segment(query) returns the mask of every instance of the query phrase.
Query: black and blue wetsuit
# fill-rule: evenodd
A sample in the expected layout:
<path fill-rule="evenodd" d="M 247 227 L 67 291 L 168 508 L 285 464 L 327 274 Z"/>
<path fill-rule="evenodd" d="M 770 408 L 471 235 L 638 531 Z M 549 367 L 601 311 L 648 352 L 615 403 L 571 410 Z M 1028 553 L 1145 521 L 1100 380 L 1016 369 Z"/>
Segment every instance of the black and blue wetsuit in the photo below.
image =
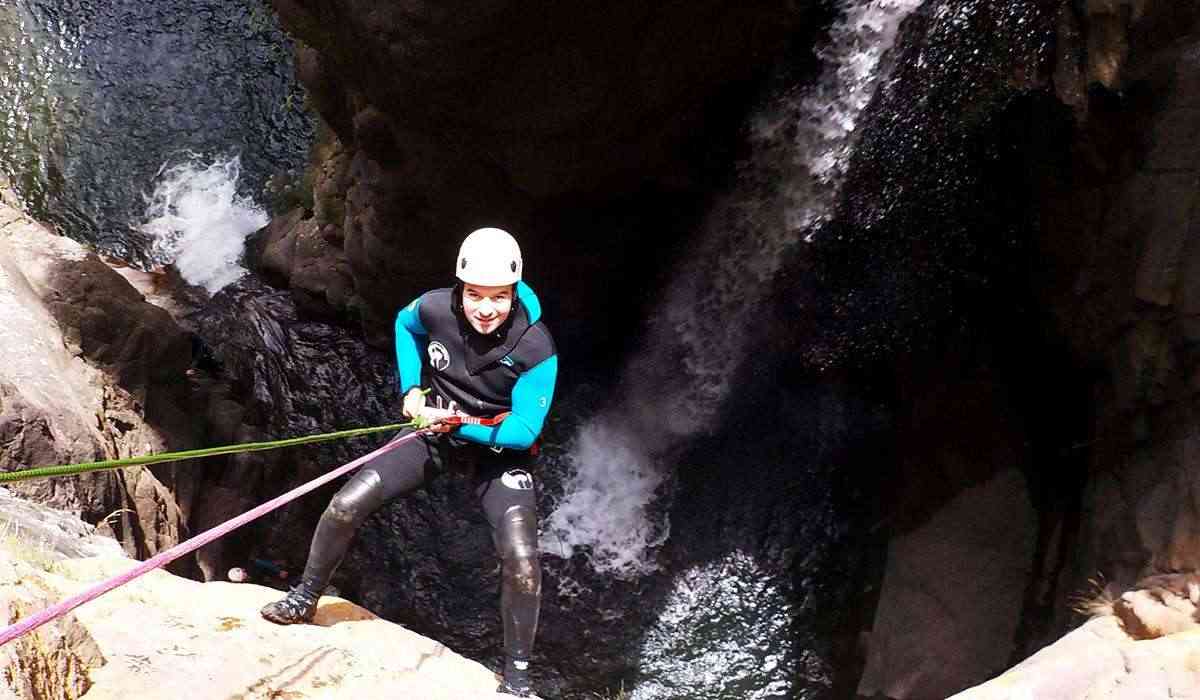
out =
<path fill-rule="evenodd" d="M 396 323 L 396 349 L 402 393 L 424 384 L 433 390 L 426 400 L 444 407 L 453 402 L 462 413 L 486 417 L 511 412 L 497 427 L 462 425 L 449 433 L 430 435 L 411 441 L 365 464 L 332 500 L 316 528 L 302 583 L 310 592 L 323 590 L 345 553 L 357 527 L 375 510 L 392 498 L 412 492 L 437 473 L 452 470 L 471 475 L 475 481 L 475 492 L 491 526 L 502 565 L 501 611 L 504 624 L 506 653 L 510 659 L 529 659 L 536 631 L 540 604 L 541 572 L 538 557 L 536 499 L 532 471 L 535 445 L 552 402 L 557 372 L 557 355 L 551 335 L 541 320 L 541 306 L 531 287 L 519 281 L 512 310 L 499 329 L 485 336 L 472 329 L 462 311 L 460 287 L 429 291 L 398 312 Z"/>
<path fill-rule="evenodd" d="M 396 348 L 402 394 L 419 385 L 424 376 L 433 392 L 429 399 L 442 407 L 452 402 L 469 415 L 490 416 L 511 410 L 511 414 L 498 427 L 462 426 L 455 430 L 454 437 L 477 444 L 526 451 L 536 442 L 551 404 L 557 373 L 557 357 L 552 337 L 541 321 L 541 305 L 532 289 L 523 282 L 517 282 L 515 306 L 503 325 L 487 337 L 473 330 L 463 315 L 458 288 L 433 290 L 415 300 L 398 314 L 396 322 Z"/>

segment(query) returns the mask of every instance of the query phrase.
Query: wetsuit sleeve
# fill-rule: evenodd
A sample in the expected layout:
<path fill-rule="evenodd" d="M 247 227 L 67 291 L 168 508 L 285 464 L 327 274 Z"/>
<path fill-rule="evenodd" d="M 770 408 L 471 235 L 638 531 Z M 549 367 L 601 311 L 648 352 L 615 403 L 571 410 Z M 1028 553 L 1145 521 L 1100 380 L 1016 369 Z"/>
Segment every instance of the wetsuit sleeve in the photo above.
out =
<path fill-rule="evenodd" d="M 401 394 L 405 394 L 412 388 L 420 385 L 422 365 L 420 344 L 417 337 L 429 335 L 420 319 L 420 296 L 398 313 L 395 324 L 395 342 Z"/>
<path fill-rule="evenodd" d="M 557 376 L 557 355 L 552 355 L 521 375 L 513 387 L 512 396 L 512 412 L 496 427 L 465 425 L 457 429 L 460 436 L 471 441 L 501 447 L 521 450 L 530 448 L 541 433 L 545 419 L 550 409 Z"/>

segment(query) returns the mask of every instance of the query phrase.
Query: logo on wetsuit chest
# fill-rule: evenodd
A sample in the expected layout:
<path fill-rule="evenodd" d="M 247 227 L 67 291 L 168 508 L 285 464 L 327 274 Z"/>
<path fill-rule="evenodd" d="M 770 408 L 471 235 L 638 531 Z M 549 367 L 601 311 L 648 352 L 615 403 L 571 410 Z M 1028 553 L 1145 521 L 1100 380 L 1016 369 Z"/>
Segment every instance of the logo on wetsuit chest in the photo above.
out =
<path fill-rule="evenodd" d="M 428 346 L 427 350 L 431 367 L 437 371 L 444 371 L 450 366 L 450 356 L 448 351 L 444 345 L 437 341 L 433 341 Z"/>

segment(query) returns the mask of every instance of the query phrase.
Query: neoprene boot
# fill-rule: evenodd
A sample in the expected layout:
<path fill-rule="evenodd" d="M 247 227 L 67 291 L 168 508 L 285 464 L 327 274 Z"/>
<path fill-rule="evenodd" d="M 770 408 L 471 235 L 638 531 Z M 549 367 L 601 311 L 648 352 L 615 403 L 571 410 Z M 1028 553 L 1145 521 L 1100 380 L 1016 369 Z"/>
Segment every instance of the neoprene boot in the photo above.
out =
<path fill-rule="evenodd" d="M 497 689 L 497 693 L 506 694 L 518 697 L 530 697 L 533 691 L 529 675 L 529 662 L 526 660 L 507 658 L 504 667 L 502 681 Z"/>
<path fill-rule="evenodd" d="M 286 597 L 263 607 L 260 612 L 261 616 L 269 621 L 282 625 L 304 623 L 310 622 L 314 616 L 319 596 L 309 591 L 308 587 L 301 583 L 290 590 Z"/>

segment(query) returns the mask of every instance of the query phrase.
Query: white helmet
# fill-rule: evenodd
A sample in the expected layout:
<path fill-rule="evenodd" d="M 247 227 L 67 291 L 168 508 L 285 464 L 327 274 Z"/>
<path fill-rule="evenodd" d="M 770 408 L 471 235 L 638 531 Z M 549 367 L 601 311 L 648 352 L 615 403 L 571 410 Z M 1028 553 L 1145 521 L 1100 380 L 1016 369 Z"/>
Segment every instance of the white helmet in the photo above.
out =
<path fill-rule="evenodd" d="M 500 286 L 514 284 L 521 279 L 523 264 L 520 249 L 516 240 L 506 231 L 496 228 L 481 228 L 468 235 L 461 245 L 457 258 L 456 273 L 458 279 L 465 283 L 483 286 Z"/>

